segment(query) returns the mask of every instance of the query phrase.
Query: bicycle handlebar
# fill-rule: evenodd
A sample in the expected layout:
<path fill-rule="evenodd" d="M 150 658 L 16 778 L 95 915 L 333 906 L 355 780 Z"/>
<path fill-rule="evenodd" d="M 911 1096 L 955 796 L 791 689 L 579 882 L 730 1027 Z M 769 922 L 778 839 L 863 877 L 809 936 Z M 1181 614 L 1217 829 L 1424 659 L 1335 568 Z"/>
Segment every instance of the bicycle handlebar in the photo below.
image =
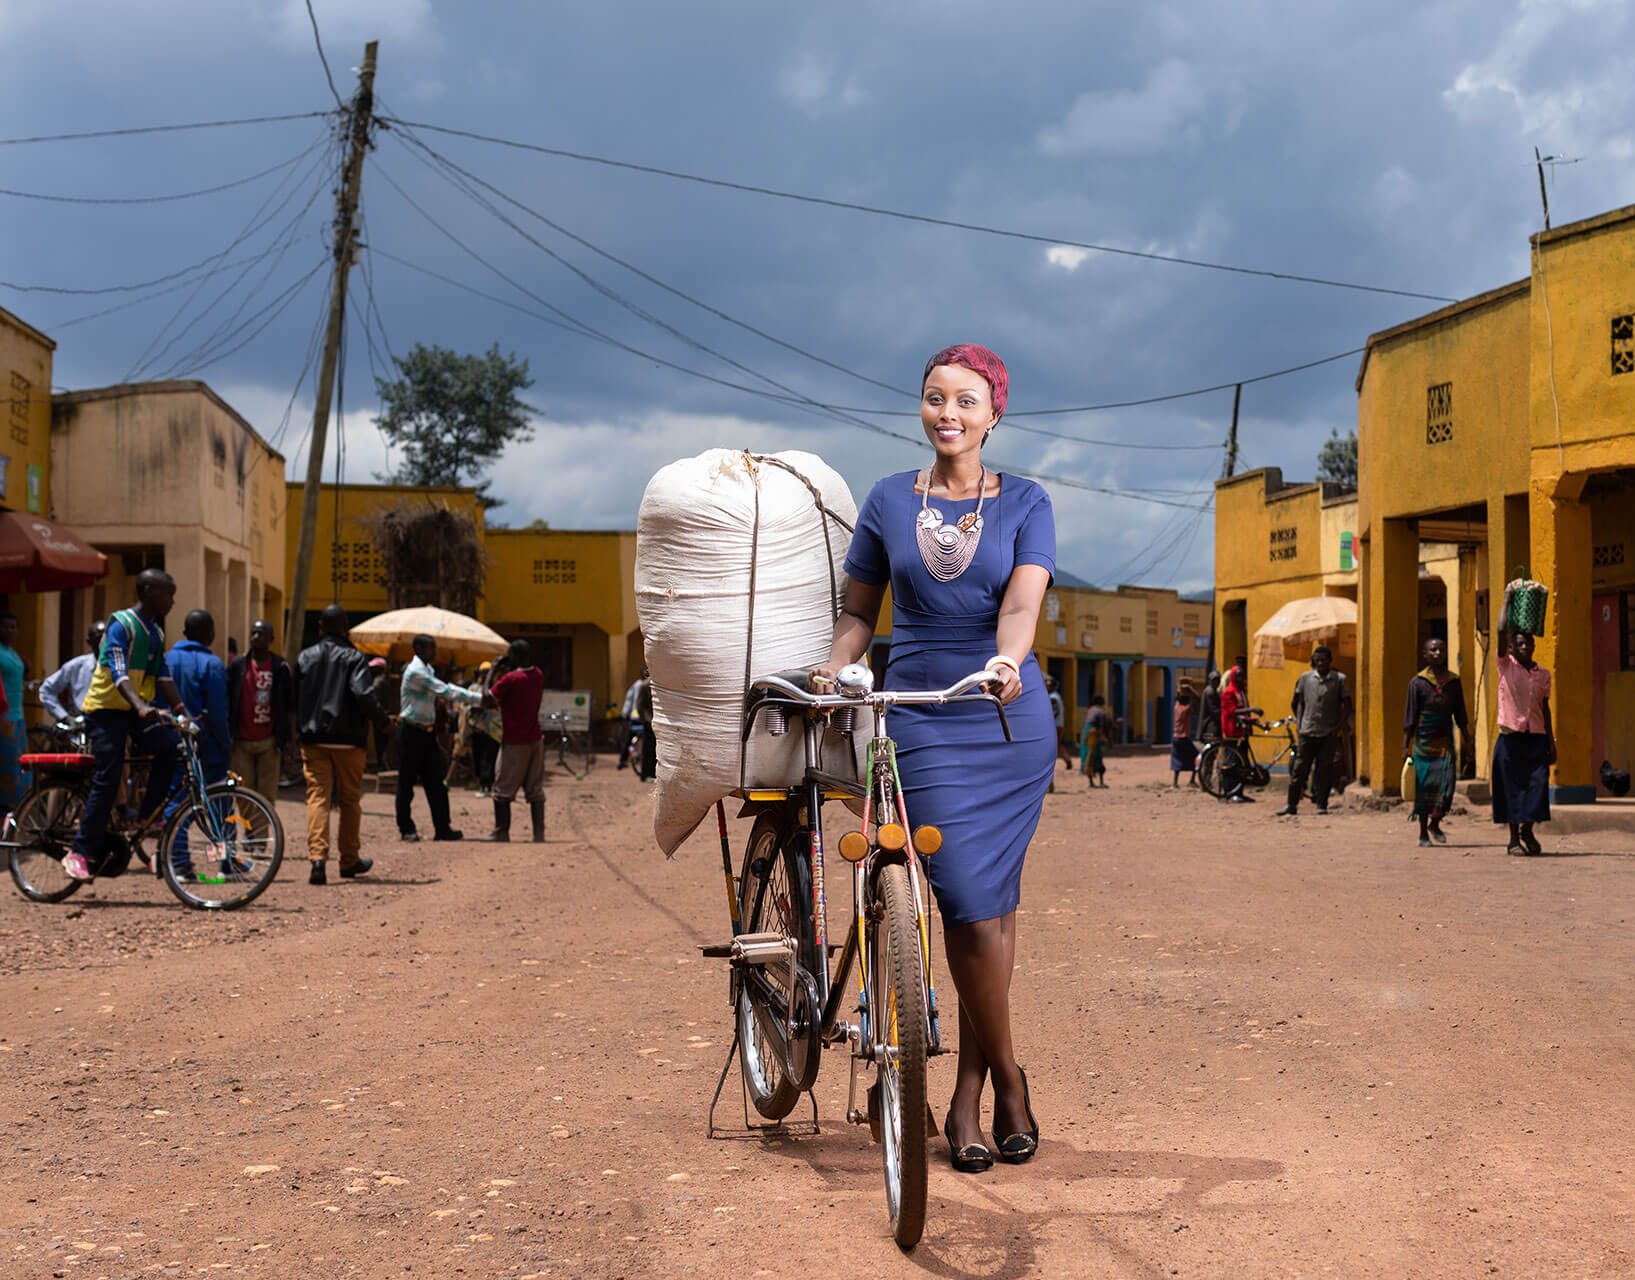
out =
<path fill-rule="evenodd" d="M 984 701 L 991 704 L 999 717 L 1005 741 L 1013 741 L 1006 714 L 999 698 L 984 687 L 1000 678 L 996 670 L 986 669 L 966 676 L 946 689 L 931 691 L 885 690 L 842 690 L 829 694 L 812 693 L 780 676 L 764 676 L 751 682 L 751 693 L 773 694 L 775 699 L 818 710 L 834 710 L 861 706 L 883 710 L 892 706 L 917 705 L 949 705 L 965 702 Z"/>
<path fill-rule="evenodd" d="M 196 737 L 203 731 L 197 719 L 160 708 L 155 708 L 160 723 L 164 724 L 189 737 Z"/>

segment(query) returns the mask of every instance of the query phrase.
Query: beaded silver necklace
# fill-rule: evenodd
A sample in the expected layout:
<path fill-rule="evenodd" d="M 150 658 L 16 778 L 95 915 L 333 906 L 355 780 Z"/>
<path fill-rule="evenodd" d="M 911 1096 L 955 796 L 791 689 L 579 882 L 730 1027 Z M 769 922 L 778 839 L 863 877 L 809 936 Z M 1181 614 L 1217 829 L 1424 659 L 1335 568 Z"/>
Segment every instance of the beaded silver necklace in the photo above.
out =
<path fill-rule="evenodd" d="M 951 581 L 964 573 L 974 558 L 984 526 L 982 515 L 987 473 L 983 467 L 975 510 L 963 516 L 953 525 L 946 525 L 942 514 L 929 507 L 929 493 L 932 478 L 930 469 L 926 470 L 921 510 L 916 517 L 916 540 L 924 563 L 929 573 L 938 581 Z"/>

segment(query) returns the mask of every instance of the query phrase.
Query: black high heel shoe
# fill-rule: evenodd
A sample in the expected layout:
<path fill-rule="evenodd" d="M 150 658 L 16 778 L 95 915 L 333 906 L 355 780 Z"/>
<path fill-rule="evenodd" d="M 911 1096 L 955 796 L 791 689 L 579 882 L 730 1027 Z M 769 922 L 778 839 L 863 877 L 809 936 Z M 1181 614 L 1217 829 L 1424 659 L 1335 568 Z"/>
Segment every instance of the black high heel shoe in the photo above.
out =
<path fill-rule="evenodd" d="M 1036 1154 L 1039 1143 L 1039 1128 L 1031 1107 L 1031 1100 L 1025 1071 L 1019 1067 L 1018 1071 L 1022 1081 L 1024 1098 L 1024 1106 L 1030 1126 L 1029 1130 L 1015 1133 L 1001 1139 L 996 1130 L 992 1133 L 998 1159 L 1011 1164 L 1025 1163 Z"/>
<path fill-rule="evenodd" d="M 956 1171 L 964 1173 L 981 1173 L 991 1169 L 994 1162 L 993 1152 L 986 1146 L 978 1142 L 959 1146 L 955 1144 L 951 1131 L 951 1115 L 944 1120 L 943 1133 L 949 1145 L 951 1164 Z"/>

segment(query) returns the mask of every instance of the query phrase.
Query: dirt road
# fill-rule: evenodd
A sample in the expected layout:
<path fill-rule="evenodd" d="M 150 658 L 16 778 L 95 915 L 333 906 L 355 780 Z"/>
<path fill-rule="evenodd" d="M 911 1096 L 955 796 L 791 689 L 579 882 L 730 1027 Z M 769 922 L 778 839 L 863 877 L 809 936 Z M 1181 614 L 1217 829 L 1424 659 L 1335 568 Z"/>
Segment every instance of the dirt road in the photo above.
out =
<path fill-rule="evenodd" d="M 1451 819 L 1449 847 L 1418 850 L 1405 817 L 1346 804 L 1326 818 L 1273 819 L 1274 800 L 1232 808 L 1161 786 L 1158 760 L 1113 760 L 1113 789 L 1086 795 L 1075 779 L 1051 798 L 1025 876 L 1015 1021 L 1044 1136 L 1035 1162 L 973 1178 L 952 1173 L 936 1140 L 927 1238 L 909 1257 L 890 1244 L 868 1131 L 843 1124 L 846 1061 L 831 1052 L 816 1090 L 821 1134 L 790 1140 L 707 1141 L 704 1114 L 730 1036 L 722 965 L 696 953 L 725 932 L 714 838 L 699 836 L 669 863 L 651 847 L 645 792 L 624 772 L 552 786 L 547 845 L 398 845 L 385 796 L 366 798 L 365 838 L 380 867 L 370 879 L 309 888 L 299 835 L 282 879 L 250 910 L 219 918 L 184 912 L 155 882 L 132 875 L 48 908 L 0 891 L 0 1141 L 0 1274 L 22 1276 L 963 1276 L 1628 1275 L 1635 1266 L 1633 838 L 1595 834 L 1548 841 L 1560 857 L 1509 859 L 1481 814 Z M 951 1087 L 950 1059 L 932 1063 L 934 1098 Z M 481 829 L 479 801 L 458 801 L 467 831 Z M 283 804 L 286 828 L 301 831 L 298 805 Z"/>

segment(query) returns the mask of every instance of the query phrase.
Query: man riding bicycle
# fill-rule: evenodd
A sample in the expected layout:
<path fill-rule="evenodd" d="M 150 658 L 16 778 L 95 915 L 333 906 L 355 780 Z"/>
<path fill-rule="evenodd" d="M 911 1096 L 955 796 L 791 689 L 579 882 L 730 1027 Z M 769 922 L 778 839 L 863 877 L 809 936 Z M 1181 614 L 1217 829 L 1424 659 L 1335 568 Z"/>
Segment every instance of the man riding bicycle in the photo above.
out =
<path fill-rule="evenodd" d="M 124 767 L 127 743 L 134 737 L 152 758 L 140 813 L 143 819 L 157 811 L 167 796 L 179 756 L 175 734 L 161 722 L 161 710 L 152 704 L 161 692 L 178 716 L 186 714 L 186 707 L 166 663 L 162 623 L 175 603 L 176 584 L 167 572 L 149 568 L 137 577 L 138 604 L 118 612 L 109 620 L 90 685 L 83 702 L 87 736 L 95 764 L 72 852 L 63 858 L 63 868 L 73 880 L 91 879 L 91 866 L 102 859 L 110 819 Z"/>

